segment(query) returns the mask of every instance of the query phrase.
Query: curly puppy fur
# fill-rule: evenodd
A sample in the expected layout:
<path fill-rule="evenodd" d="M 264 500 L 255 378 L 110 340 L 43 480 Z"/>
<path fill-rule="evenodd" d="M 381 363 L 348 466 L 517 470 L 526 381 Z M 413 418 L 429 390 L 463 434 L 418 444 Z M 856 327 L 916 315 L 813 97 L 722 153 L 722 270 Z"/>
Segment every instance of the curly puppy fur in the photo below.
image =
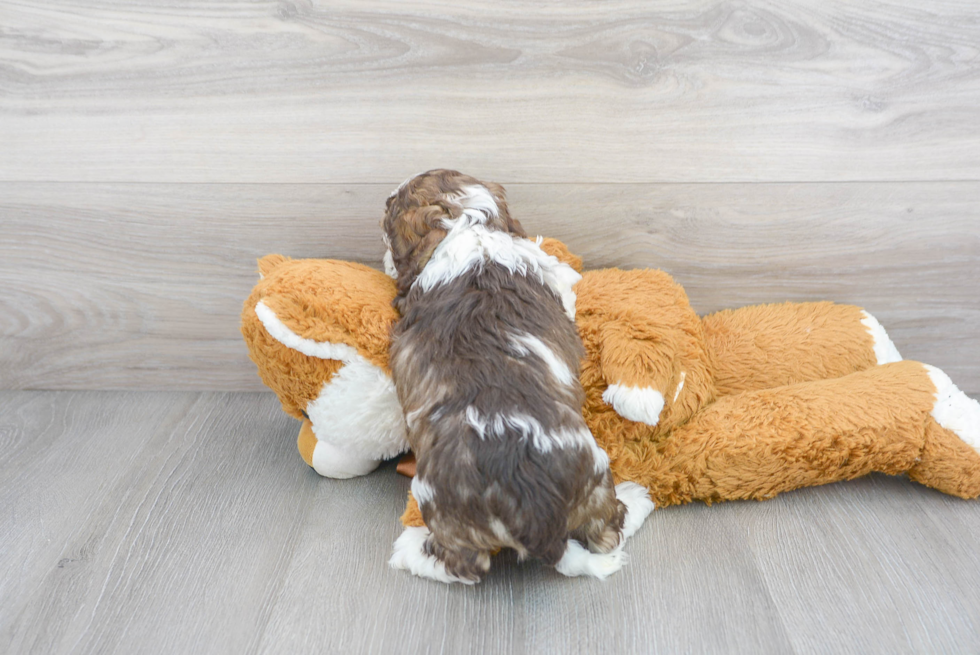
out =
<path fill-rule="evenodd" d="M 561 560 L 571 537 L 587 545 L 592 552 L 611 552 L 620 542 L 625 506 L 616 498 L 607 456 L 596 444 L 582 417 L 583 392 L 579 380 L 579 363 L 584 351 L 573 322 L 574 296 L 570 289 L 579 275 L 543 252 L 509 213 L 503 188 L 451 170 L 433 170 L 405 181 L 389 198 L 383 225 L 389 250 L 385 260 L 399 290 L 393 304 L 403 315 L 392 330 L 391 369 L 408 426 L 408 438 L 419 462 L 412 490 L 431 533 L 423 549 L 443 563 L 448 574 L 463 581 L 476 581 L 490 569 L 490 552 L 503 547 L 515 548 L 521 557 L 536 557 L 553 566 Z"/>

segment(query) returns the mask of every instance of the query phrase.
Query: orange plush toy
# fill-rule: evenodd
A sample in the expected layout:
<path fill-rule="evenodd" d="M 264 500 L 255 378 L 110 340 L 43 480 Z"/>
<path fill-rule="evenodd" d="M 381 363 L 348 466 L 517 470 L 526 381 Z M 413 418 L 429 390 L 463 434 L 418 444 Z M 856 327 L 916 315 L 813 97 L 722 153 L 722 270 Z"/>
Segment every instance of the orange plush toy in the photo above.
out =
<path fill-rule="evenodd" d="M 587 396 L 583 414 L 599 445 L 607 451 L 615 478 L 644 486 L 658 508 L 695 500 L 768 499 L 783 491 L 857 477 L 871 472 L 906 473 L 914 481 L 966 499 L 980 495 L 980 403 L 964 395 L 939 368 L 902 359 L 880 324 L 860 308 L 829 303 L 777 304 L 722 311 L 702 318 L 694 313 L 682 288 L 663 271 L 606 269 L 585 272 L 574 288 L 577 327 L 587 350 L 579 374 Z M 285 412 L 304 421 L 298 444 L 304 460 L 323 476 L 340 477 L 362 475 L 408 448 L 403 417 L 387 367 L 388 333 L 398 314 L 391 308 L 396 286 L 385 274 L 362 265 L 330 260 L 294 260 L 273 254 L 259 261 L 262 276 L 243 308 L 243 334 L 263 381 L 278 394 Z M 545 239 L 540 246 L 580 272 L 582 262 L 557 241 Z M 402 523 L 421 527 L 421 516 L 411 498 Z"/>

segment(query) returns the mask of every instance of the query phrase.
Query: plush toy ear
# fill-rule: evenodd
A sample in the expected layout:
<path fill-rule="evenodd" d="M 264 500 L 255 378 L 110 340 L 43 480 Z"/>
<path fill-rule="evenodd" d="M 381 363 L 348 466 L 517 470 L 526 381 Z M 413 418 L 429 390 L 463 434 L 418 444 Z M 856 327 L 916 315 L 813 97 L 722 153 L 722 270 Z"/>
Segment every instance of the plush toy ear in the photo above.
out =
<path fill-rule="evenodd" d="M 577 272 L 581 273 L 583 269 L 582 259 L 576 255 L 572 254 L 564 243 L 556 239 L 544 237 L 539 246 L 548 254 L 554 256 L 561 262 L 570 266 Z"/>
<path fill-rule="evenodd" d="M 279 254 L 271 254 L 263 257 L 258 260 L 258 268 L 261 277 L 266 277 L 277 267 L 284 262 L 291 259 Z"/>

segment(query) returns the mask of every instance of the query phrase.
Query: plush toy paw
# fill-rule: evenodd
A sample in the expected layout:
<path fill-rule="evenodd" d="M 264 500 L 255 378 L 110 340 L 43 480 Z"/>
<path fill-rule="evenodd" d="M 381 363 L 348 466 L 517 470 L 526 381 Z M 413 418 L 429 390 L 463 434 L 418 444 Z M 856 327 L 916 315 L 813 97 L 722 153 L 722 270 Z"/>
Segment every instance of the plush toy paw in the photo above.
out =
<path fill-rule="evenodd" d="M 933 366 L 924 365 L 936 389 L 936 402 L 931 413 L 934 419 L 944 428 L 953 432 L 962 440 L 980 454 L 980 404 L 960 390 L 943 371 Z"/>
<path fill-rule="evenodd" d="M 663 395 L 655 389 L 643 387 L 631 387 L 626 385 L 612 384 L 603 393 L 603 401 L 612 406 L 619 415 L 631 421 L 643 423 L 652 426 L 656 426 L 665 403 Z"/>

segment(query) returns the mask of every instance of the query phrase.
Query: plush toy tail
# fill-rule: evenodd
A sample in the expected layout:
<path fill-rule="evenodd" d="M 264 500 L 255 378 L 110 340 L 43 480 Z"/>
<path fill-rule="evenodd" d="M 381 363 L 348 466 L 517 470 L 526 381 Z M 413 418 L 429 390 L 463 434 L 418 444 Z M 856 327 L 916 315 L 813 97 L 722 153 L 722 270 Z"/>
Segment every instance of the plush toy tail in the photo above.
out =
<path fill-rule="evenodd" d="M 620 452 L 609 452 L 619 476 L 649 487 L 658 507 L 699 499 L 708 502 L 736 499 L 767 499 L 784 491 L 858 477 L 871 472 L 908 473 L 912 479 L 945 492 L 966 498 L 980 496 L 980 405 L 957 390 L 945 376 L 920 363 L 908 361 L 879 366 L 839 378 L 724 396 L 658 443 L 628 442 Z"/>

